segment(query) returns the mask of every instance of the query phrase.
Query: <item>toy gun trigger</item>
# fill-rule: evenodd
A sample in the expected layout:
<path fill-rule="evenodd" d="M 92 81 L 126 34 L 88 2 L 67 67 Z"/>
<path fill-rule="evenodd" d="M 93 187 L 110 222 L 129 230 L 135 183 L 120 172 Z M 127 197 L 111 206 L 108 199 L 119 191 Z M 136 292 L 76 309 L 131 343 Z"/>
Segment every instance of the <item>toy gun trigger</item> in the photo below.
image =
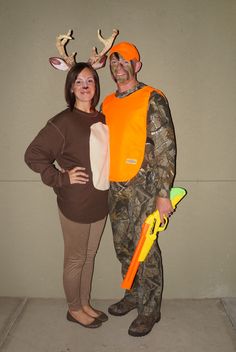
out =
<path fill-rule="evenodd" d="M 168 224 L 169 220 L 165 215 L 164 217 L 164 225 L 160 226 L 162 225 L 159 226 L 158 231 L 159 232 L 161 232 L 165 230 Z"/>
<path fill-rule="evenodd" d="M 152 224 L 150 229 L 151 230 L 147 233 L 151 236 L 155 235 L 159 226 L 159 224 L 156 217 L 154 217 L 152 221 L 154 222 Z"/>

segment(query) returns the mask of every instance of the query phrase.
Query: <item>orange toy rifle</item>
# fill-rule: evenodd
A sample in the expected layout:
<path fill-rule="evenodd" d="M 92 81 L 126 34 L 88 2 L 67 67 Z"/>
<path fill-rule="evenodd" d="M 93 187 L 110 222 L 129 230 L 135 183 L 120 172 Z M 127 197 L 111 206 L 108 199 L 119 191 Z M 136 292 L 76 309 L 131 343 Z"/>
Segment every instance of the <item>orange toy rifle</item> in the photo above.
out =
<path fill-rule="evenodd" d="M 159 212 L 157 209 L 155 212 L 148 216 L 142 226 L 139 242 L 138 243 L 131 261 L 128 270 L 122 283 L 121 287 L 125 289 L 130 289 L 133 283 L 134 278 L 138 269 L 140 262 L 143 262 L 148 254 L 153 244 L 156 239 L 158 233 L 165 230 L 168 224 L 168 220 L 165 216 L 165 222 L 163 226 L 161 226 L 161 222 Z M 170 198 L 173 208 L 175 209 L 177 204 L 181 201 L 186 194 L 186 190 L 182 188 L 175 187 L 170 190 Z"/>

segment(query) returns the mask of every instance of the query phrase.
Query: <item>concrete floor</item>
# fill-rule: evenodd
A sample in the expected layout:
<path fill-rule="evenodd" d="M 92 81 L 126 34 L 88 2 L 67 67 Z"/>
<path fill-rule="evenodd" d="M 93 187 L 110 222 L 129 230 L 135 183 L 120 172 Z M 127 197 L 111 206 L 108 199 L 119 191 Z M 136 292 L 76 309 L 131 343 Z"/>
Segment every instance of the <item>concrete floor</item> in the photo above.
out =
<path fill-rule="evenodd" d="M 65 319 L 66 307 L 65 301 L 61 299 L 33 299 L 7 298 L 1 297 L 0 302 L 0 351 L 9 352 L 132 352 L 143 351 L 152 352 L 156 351 L 161 352 L 231 352 L 236 351 L 236 299 L 232 298 L 226 299 L 178 300 L 164 300 L 162 307 L 162 320 L 155 326 L 150 334 L 141 338 L 132 337 L 127 334 L 127 330 L 131 322 L 136 316 L 135 310 L 123 317 L 115 317 L 109 316 L 109 320 L 97 329 L 86 329 Z M 115 301 L 102 300 L 92 302 L 96 308 L 107 311 L 107 306 Z"/>

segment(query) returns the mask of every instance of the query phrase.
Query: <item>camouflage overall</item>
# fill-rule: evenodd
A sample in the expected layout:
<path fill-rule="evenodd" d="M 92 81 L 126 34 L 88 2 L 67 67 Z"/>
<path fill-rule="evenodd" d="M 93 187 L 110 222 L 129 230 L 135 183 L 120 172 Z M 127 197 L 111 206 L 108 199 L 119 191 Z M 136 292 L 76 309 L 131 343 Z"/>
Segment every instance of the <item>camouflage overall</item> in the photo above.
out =
<path fill-rule="evenodd" d="M 163 97 L 155 92 L 153 92 L 150 97 L 147 118 L 147 136 L 144 159 L 141 168 L 136 176 L 127 182 L 112 182 L 109 194 L 109 209 L 113 235 L 114 245 L 117 257 L 122 265 L 122 272 L 123 278 L 126 273 L 139 238 L 142 224 L 147 216 L 156 209 L 156 200 L 157 196 L 164 197 L 168 197 L 170 188 L 172 187 L 175 173 L 175 161 L 176 151 L 174 130 L 170 111 L 167 100 Z M 157 241 L 155 242 L 144 263 L 140 264 L 132 289 L 125 292 L 125 297 L 131 301 L 137 303 L 138 312 L 144 315 L 152 315 L 156 316 L 160 313 L 163 285 L 163 276 L 161 252 Z M 139 87 L 144 86 L 141 83 Z"/>

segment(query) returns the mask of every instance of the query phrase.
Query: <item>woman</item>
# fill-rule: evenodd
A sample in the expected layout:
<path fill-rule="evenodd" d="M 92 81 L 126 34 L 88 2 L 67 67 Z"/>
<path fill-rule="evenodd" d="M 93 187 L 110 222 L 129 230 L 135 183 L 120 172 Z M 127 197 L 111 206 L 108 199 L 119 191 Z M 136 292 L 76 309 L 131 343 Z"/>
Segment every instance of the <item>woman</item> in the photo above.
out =
<path fill-rule="evenodd" d="M 109 318 L 106 314 L 91 307 L 90 300 L 91 283 L 95 256 L 98 248 L 108 211 L 107 200 L 109 184 L 108 179 L 109 164 L 108 131 L 104 116 L 95 109 L 99 99 L 100 90 L 98 74 L 88 63 L 77 63 L 68 72 L 65 84 L 65 97 L 68 105 L 67 109 L 54 116 L 39 133 L 26 150 L 25 161 L 32 170 L 41 174 L 42 181 L 47 185 L 52 187 L 56 193 L 60 219 L 64 240 L 64 262 L 63 283 L 68 306 L 67 319 L 89 328 L 96 328 Z M 60 167 L 54 165 L 55 160 Z"/>

